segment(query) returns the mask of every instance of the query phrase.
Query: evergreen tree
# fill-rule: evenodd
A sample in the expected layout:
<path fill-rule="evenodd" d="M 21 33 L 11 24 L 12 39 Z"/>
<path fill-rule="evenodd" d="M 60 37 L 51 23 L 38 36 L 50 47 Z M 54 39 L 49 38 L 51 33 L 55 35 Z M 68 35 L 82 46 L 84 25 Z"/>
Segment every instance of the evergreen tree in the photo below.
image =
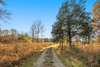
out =
<path fill-rule="evenodd" d="M 79 35 L 80 34 L 82 30 L 85 30 L 85 32 L 88 32 L 83 35 L 88 35 L 86 36 L 90 35 L 87 33 L 90 32 L 88 27 L 90 26 L 88 25 L 91 20 L 88 13 L 86 12 L 84 6 L 86 2 L 86 0 L 80 0 L 80 1 L 78 4 L 76 0 L 70 0 L 66 2 L 65 2 L 60 9 L 57 17 L 57 21 L 53 26 L 52 33 L 54 37 L 54 39 L 59 40 L 59 39 L 63 39 L 64 35 L 65 36 L 69 39 L 67 39 L 69 43 L 69 46 L 72 47 L 72 37 L 76 35 L 76 34 Z M 83 28 L 83 26 L 86 22 L 87 29 L 86 31 L 85 28 Z"/>
<path fill-rule="evenodd" d="M 67 2 L 66 2 L 64 3 L 63 3 L 62 7 L 61 7 L 57 16 L 57 20 L 52 27 L 52 33 L 54 40 L 54 41 L 59 42 L 60 42 L 60 43 L 63 47 L 63 41 L 66 33 L 65 32 L 65 28 L 66 30 L 65 26 L 65 22 L 67 9 Z"/>

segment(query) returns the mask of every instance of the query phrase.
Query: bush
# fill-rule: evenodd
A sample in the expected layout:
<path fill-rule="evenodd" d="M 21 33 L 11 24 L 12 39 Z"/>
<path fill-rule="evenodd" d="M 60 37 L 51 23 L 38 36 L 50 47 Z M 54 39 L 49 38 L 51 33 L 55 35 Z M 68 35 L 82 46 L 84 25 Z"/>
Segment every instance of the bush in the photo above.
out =
<path fill-rule="evenodd" d="M 18 37 L 18 39 L 26 42 L 30 42 L 32 38 L 27 34 L 20 34 Z"/>

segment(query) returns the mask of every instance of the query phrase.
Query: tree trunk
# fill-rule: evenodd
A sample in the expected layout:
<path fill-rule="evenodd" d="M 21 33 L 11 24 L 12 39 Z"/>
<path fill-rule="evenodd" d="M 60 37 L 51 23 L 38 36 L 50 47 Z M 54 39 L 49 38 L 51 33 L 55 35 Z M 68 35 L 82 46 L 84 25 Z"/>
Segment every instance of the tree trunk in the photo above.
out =
<path fill-rule="evenodd" d="M 68 39 L 69 43 L 69 47 L 72 48 L 72 44 L 71 35 L 71 26 L 69 22 L 68 25 L 68 34 L 69 38 L 68 36 L 69 41 Z"/>

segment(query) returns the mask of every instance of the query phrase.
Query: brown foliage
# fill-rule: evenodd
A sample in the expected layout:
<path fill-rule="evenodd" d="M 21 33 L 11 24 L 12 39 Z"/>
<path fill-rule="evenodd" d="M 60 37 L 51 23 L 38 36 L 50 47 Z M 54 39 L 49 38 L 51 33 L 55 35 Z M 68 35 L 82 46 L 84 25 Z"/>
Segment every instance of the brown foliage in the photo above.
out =
<path fill-rule="evenodd" d="M 42 44 L 40 43 L 18 43 L 16 44 L 0 44 L 0 62 L 13 62 L 18 61 L 32 54 L 36 54 L 34 53 L 37 52 L 48 46 L 47 43 Z"/>

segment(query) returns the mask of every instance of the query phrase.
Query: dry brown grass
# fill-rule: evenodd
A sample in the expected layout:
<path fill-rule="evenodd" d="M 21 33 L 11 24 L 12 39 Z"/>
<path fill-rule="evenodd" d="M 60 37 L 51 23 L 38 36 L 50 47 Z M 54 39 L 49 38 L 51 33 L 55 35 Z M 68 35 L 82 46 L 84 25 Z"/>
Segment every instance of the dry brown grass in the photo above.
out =
<path fill-rule="evenodd" d="M 93 43 L 95 44 L 90 44 L 80 45 L 76 45 L 77 49 L 78 48 L 85 53 L 90 54 L 98 54 L 100 51 L 100 43 Z"/>
<path fill-rule="evenodd" d="M 47 47 L 48 45 L 48 43 L 18 43 L 14 44 L 0 44 L 0 62 L 12 62 L 17 61 L 28 56 L 29 55 L 34 54 L 39 51 L 42 50 L 42 49 Z"/>
<path fill-rule="evenodd" d="M 73 57 L 74 57 L 74 58 L 79 60 L 83 62 L 82 63 L 86 65 L 88 67 L 100 67 L 100 43 L 96 43 L 86 44 L 81 44 L 79 43 L 78 45 L 74 45 L 74 46 L 71 50 L 68 45 L 66 46 L 65 44 L 62 51 L 61 50 L 60 51 L 58 47 L 57 54 L 61 55 L 62 58 L 66 59 L 67 58 L 68 60 L 68 56 L 65 55 L 69 55 Z M 61 49 L 61 46 L 60 47 Z"/>

